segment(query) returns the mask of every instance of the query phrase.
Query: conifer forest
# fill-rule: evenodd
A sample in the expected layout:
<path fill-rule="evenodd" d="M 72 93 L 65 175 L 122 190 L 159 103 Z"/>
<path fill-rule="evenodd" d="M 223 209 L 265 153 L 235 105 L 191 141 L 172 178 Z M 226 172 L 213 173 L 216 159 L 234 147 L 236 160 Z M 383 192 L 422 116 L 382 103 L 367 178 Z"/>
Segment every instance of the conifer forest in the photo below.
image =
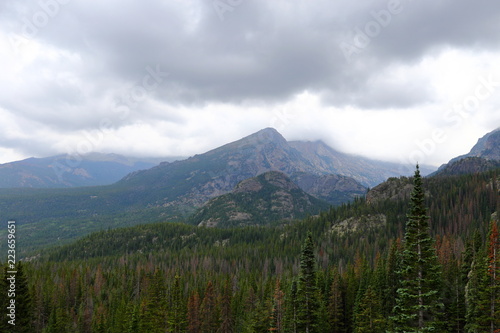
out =
<path fill-rule="evenodd" d="M 75 242 L 43 251 L 16 264 L 17 276 L 17 323 L 14 328 L 2 319 L 0 332 L 64 332 L 187 332 L 191 333 L 298 332 L 320 333 L 435 332 L 500 332 L 500 243 L 498 215 L 499 201 L 498 170 L 466 175 L 422 178 L 418 166 L 413 178 L 401 179 L 413 184 L 409 197 L 368 200 L 363 197 L 302 220 L 236 228 L 211 228 L 179 223 L 154 223 L 93 233 Z M 9 268 L 4 264 L 1 290 L 7 290 Z M 2 293 L 2 309 L 8 306 L 6 295 Z"/>

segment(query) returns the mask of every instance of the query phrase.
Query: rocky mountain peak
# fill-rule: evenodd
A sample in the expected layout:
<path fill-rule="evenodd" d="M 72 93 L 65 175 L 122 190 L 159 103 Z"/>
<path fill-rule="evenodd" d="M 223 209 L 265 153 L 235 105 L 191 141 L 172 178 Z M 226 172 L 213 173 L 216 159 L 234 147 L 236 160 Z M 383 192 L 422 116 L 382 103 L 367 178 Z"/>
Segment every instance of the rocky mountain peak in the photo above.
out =
<path fill-rule="evenodd" d="M 498 128 L 488 133 L 478 140 L 478 141 L 472 148 L 468 154 L 462 155 L 451 159 L 447 164 L 443 164 L 433 175 L 439 174 L 445 172 L 445 169 L 451 168 L 455 164 L 455 169 L 451 173 L 457 174 L 458 168 L 456 162 L 466 159 L 468 160 L 464 163 L 460 163 L 460 167 L 463 171 L 472 170 L 476 168 L 483 170 L 485 166 L 490 164 L 494 166 L 497 163 L 481 162 L 481 160 L 494 161 L 500 161 L 500 128 Z M 473 157 L 479 158 L 481 159 L 469 159 Z"/>

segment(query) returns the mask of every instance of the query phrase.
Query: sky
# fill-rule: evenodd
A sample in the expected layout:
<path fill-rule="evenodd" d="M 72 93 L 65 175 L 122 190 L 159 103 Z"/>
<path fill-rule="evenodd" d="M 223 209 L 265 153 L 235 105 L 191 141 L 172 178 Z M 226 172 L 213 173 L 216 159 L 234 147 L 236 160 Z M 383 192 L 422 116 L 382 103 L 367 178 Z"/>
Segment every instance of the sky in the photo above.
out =
<path fill-rule="evenodd" d="M 65 153 L 81 155 L 92 151 L 137 156 L 189 156 L 207 151 L 268 127 L 276 128 L 287 140 L 321 140 L 340 151 L 388 161 L 439 165 L 470 150 L 480 137 L 500 126 L 500 2 L 492 0 L 370 0 L 148 0 L 50 0 L 26 1 L 2 0 L 0 6 L 0 163 L 32 157 L 44 157 Z"/>

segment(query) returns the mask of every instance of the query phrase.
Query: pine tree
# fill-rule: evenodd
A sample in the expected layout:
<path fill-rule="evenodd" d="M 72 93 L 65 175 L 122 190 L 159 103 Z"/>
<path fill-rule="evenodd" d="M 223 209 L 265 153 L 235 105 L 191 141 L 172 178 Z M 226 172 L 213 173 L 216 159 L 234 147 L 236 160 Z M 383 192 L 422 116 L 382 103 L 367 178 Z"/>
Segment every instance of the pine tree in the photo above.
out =
<path fill-rule="evenodd" d="M 207 333 L 214 333 L 217 331 L 219 320 L 219 315 L 217 307 L 216 298 L 214 287 L 210 280 L 207 285 L 202 303 L 200 309 L 201 331 Z"/>
<path fill-rule="evenodd" d="M 500 331 L 500 239 L 498 229 L 497 221 L 492 221 L 490 227 L 487 246 L 487 255 L 485 259 L 484 272 L 482 280 L 482 286 L 479 298 L 480 320 L 480 327 L 483 331 L 493 333 Z"/>
<path fill-rule="evenodd" d="M 385 332 L 385 320 L 382 311 L 382 302 L 380 297 L 370 285 L 367 289 L 363 297 L 360 302 L 358 310 L 355 316 L 355 333 L 381 333 Z"/>
<path fill-rule="evenodd" d="M 286 294 L 285 299 L 285 322 L 286 332 L 293 333 L 298 333 L 297 321 L 299 304 L 298 303 L 298 290 L 297 281 L 294 279 L 291 284 L 290 291 Z"/>
<path fill-rule="evenodd" d="M 11 332 L 32 332 L 33 316 L 33 312 L 32 299 L 28 284 L 27 278 L 24 271 L 24 266 L 22 262 L 18 262 L 16 265 L 15 284 L 15 294 L 16 316 L 15 326 L 13 330 L 11 327 Z"/>
<path fill-rule="evenodd" d="M 394 314 L 392 318 L 396 332 L 424 332 L 435 331 L 439 326 L 437 317 L 442 306 L 440 298 L 440 288 L 441 274 L 436 253 L 430 233 L 427 213 L 424 201 L 425 197 L 418 164 L 414 176 L 414 186 L 410 200 L 410 208 L 407 219 L 404 241 L 404 248 L 401 260 L 401 269 L 399 273 L 399 281 L 401 286 L 397 291 L 396 305 L 394 309 Z"/>
<path fill-rule="evenodd" d="M 200 301 L 198 292 L 195 291 L 190 297 L 188 301 L 188 309 L 187 316 L 188 324 L 187 333 L 201 333 L 201 326 L 199 310 L 200 308 Z"/>
<path fill-rule="evenodd" d="M 147 298 L 143 301 L 141 319 L 140 318 L 141 326 L 141 330 L 152 332 L 164 332 L 167 325 L 166 310 L 166 304 L 167 302 L 165 280 L 162 271 L 156 270 L 152 278 L 148 289 Z"/>
<path fill-rule="evenodd" d="M 233 333 L 234 320 L 233 319 L 231 305 L 233 293 L 232 283 L 230 279 L 231 278 L 227 278 L 224 285 L 223 292 L 221 299 L 221 323 L 218 332 L 225 333 Z"/>
<path fill-rule="evenodd" d="M 476 233 L 473 241 L 469 242 L 464 254 L 464 264 L 462 276 L 463 274 L 465 277 L 465 295 L 466 317 L 465 331 L 469 333 L 480 333 L 480 317 L 481 311 L 479 305 L 481 290 L 485 289 L 486 281 L 486 274 L 482 274 L 486 271 L 486 262 L 483 254 L 480 250 L 480 245 L 482 242 L 479 233 Z"/>
<path fill-rule="evenodd" d="M 308 233 L 307 237 L 304 243 L 302 250 L 300 262 L 300 271 L 297 296 L 298 296 L 297 326 L 299 332 L 312 333 L 321 331 L 319 324 L 320 298 L 319 288 L 317 287 L 316 266 L 316 262 L 314 252 L 314 247 L 311 233 Z"/>
<path fill-rule="evenodd" d="M 181 286 L 180 280 L 180 276 L 176 275 L 174 279 L 174 283 L 171 291 L 170 298 L 170 305 L 167 318 L 169 332 L 176 333 L 184 332 L 184 330 L 186 323 L 186 314 L 185 310 L 186 308 L 185 304 L 183 300 L 183 292 Z"/>
<path fill-rule="evenodd" d="M 285 328 L 284 321 L 284 315 L 285 311 L 284 304 L 284 294 L 281 288 L 279 279 L 277 279 L 273 299 L 273 304 L 271 320 L 271 327 L 269 331 L 280 333 L 283 333 Z"/>
<path fill-rule="evenodd" d="M 344 332 L 344 302 L 341 283 L 340 274 L 336 268 L 335 268 L 333 272 L 333 280 L 331 286 L 330 293 L 330 297 L 328 307 L 329 318 L 331 329 L 333 333 L 339 333 Z"/>

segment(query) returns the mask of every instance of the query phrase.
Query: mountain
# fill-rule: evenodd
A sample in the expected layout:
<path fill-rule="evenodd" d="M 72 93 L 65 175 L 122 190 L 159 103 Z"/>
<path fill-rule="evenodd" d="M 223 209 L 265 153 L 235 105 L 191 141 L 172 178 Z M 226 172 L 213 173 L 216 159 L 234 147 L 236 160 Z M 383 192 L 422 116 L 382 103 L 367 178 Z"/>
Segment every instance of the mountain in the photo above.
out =
<path fill-rule="evenodd" d="M 441 168 L 435 173 L 431 174 L 434 176 L 445 176 L 467 174 L 479 173 L 483 172 L 500 167 L 500 160 L 496 160 L 479 157 L 464 157 L 464 158 L 448 163 L 445 167 Z"/>
<path fill-rule="evenodd" d="M 375 176 L 363 176 L 362 165 L 369 167 L 368 159 L 340 154 L 322 143 L 289 143 L 275 129 L 267 128 L 234 142 L 184 160 L 162 163 L 149 169 L 134 171 L 112 185 L 61 189 L 0 189 L 0 210 L 7 218 L 17 220 L 20 230 L 26 230 L 26 235 L 22 242 L 25 249 L 49 243 L 58 243 L 97 230 L 137 224 L 164 221 L 185 221 L 197 209 L 213 198 L 231 192 L 238 183 L 269 171 L 278 171 L 283 173 L 312 195 L 328 200 L 331 204 L 339 204 L 364 192 L 363 186 L 352 178 L 332 176 L 332 170 L 354 175 L 373 185 L 383 176 L 376 174 L 400 176 L 398 170 L 411 172 L 412 168 L 390 164 L 391 169 L 373 160 L 377 166 L 366 171 Z M 341 163 L 334 168 L 329 166 L 336 155 L 342 156 Z"/>
<path fill-rule="evenodd" d="M 292 176 L 293 182 L 306 192 L 317 198 L 325 201 L 333 205 L 338 205 L 353 200 L 354 198 L 364 196 L 368 189 L 353 178 L 345 176 L 331 174 L 321 175 L 316 175 L 304 173 L 297 173 Z"/>
<path fill-rule="evenodd" d="M 315 167 L 316 170 L 326 174 L 334 174 L 352 177 L 366 187 L 373 187 L 391 177 L 403 175 L 410 175 L 415 165 L 403 165 L 396 163 L 386 162 L 370 159 L 364 157 L 342 153 L 335 150 L 321 141 L 309 142 L 293 141 L 288 144 L 294 148 Z M 435 170 L 435 168 L 425 166 L 421 166 L 422 174 L 425 175 Z"/>
<path fill-rule="evenodd" d="M 303 191 L 284 174 L 276 171 L 269 171 L 258 176 L 242 181 L 229 193 L 212 199 L 197 211 L 191 218 L 191 222 L 203 226 L 216 226 L 221 227 L 268 224 L 272 222 L 304 218 L 308 215 L 313 215 L 329 208 L 329 203 L 319 200 Z"/>
<path fill-rule="evenodd" d="M 241 181 L 268 171 L 279 171 L 294 179 L 305 174 L 320 176 L 331 174 L 338 174 L 358 180 L 363 186 L 373 186 L 383 181 L 388 177 L 401 175 L 401 171 L 413 169 L 398 164 L 375 161 L 365 158 L 339 153 L 321 142 L 287 142 L 275 129 L 267 128 L 256 133 L 203 154 L 194 156 L 183 161 L 160 165 L 151 169 L 133 173 L 119 182 L 123 186 L 127 186 L 132 188 L 153 190 L 160 189 L 163 194 L 159 200 L 149 203 L 157 206 L 168 205 L 200 206 L 213 197 L 228 193 Z M 362 192 L 359 184 L 350 181 L 352 188 L 347 188 L 348 182 L 344 182 L 344 190 L 351 192 Z M 330 196 L 331 201 L 339 200 Z"/>
<path fill-rule="evenodd" d="M 498 167 L 500 160 L 500 128 L 498 128 L 493 131 L 488 133 L 478 140 L 478 141 L 472 148 L 469 153 L 455 157 L 447 163 L 440 166 L 438 170 L 430 175 L 432 176 L 437 175 L 446 175 L 463 174 L 486 171 Z"/>
<path fill-rule="evenodd" d="M 186 207 L 199 207 L 212 198 L 229 192 L 240 182 L 268 171 L 277 171 L 282 172 L 293 179 L 305 174 L 320 176 L 327 174 L 328 170 L 320 167 L 306 157 L 299 151 L 291 146 L 276 130 L 268 128 L 234 142 L 225 145 L 200 155 L 196 155 L 186 160 L 157 166 L 148 170 L 139 171 L 129 175 L 119 182 L 118 186 L 124 186 L 141 191 L 147 189 L 148 193 L 137 199 L 141 200 L 148 196 L 153 191 L 159 190 L 163 194 L 155 201 L 150 201 L 149 205 L 164 206 L 182 205 Z M 353 180 L 350 184 L 354 187 L 354 191 L 361 189 L 360 184 Z M 346 185 L 344 189 L 351 192 Z"/>
<path fill-rule="evenodd" d="M 37 188 L 61 188 L 83 186 L 92 186 L 112 184 L 132 172 L 142 169 L 148 169 L 158 164 L 162 161 L 158 159 L 144 159 L 132 158 L 114 154 L 108 154 L 93 153 L 84 155 L 60 155 L 44 158 L 29 158 L 24 160 L 0 164 L 0 188 L 16 188 L 20 187 Z"/>

